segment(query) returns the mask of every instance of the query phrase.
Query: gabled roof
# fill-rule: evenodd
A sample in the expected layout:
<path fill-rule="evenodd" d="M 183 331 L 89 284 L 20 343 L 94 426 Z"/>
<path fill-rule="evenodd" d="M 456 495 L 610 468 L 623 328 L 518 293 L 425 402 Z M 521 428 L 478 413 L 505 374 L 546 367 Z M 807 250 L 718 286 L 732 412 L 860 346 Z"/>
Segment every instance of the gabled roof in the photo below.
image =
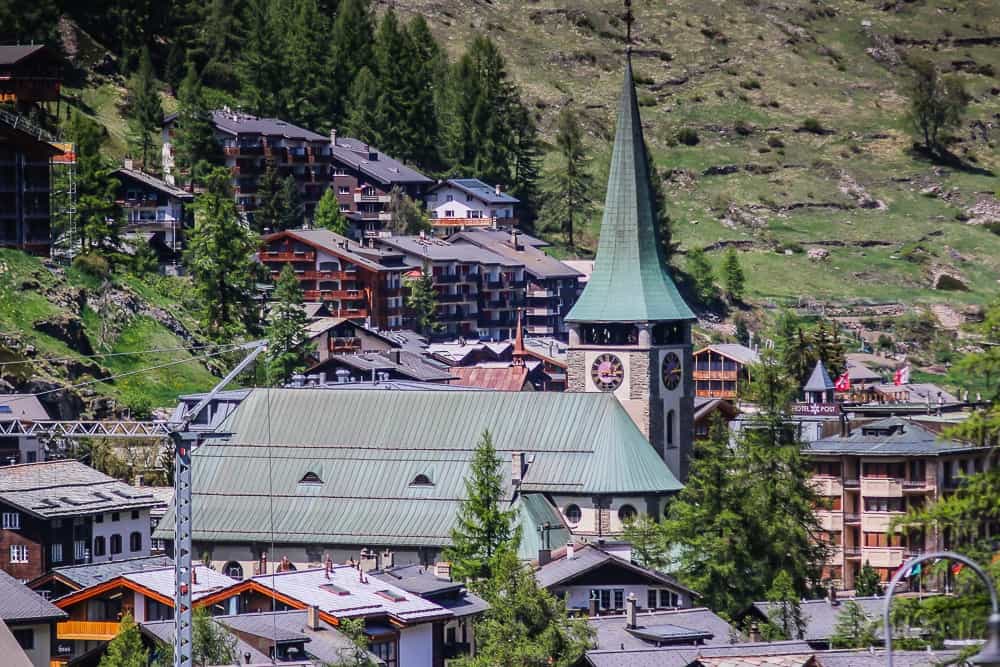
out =
<path fill-rule="evenodd" d="M 290 139 L 328 142 L 329 138 L 280 119 L 272 118 L 261 118 L 243 112 L 224 110 L 215 110 L 211 112 L 213 123 L 217 129 L 232 135 L 247 134 L 256 134 L 272 136 L 279 136 Z"/>
<path fill-rule="evenodd" d="M 578 278 L 581 274 L 564 263 L 548 255 L 537 247 L 524 241 L 518 233 L 518 249 L 512 245 L 510 235 L 506 233 L 505 238 L 498 239 L 496 232 L 476 231 L 464 231 L 452 235 L 448 240 L 453 243 L 469 243 L 519 262 L 524 265 L 526 272 L 537 279 Z"/>
<path fill-rule="evenodd" d="M 426 184 L 434 182 L 429 177 L 359 140 L 354 138 L 337 136 L 335 145 L 331 146 L 332 160 L 342 163 L 386 185 L 398 184 Z M 378 156 L 376 160 L 369 160 L 370 153 L 374 153 Z"/>
<path fill-rule="evenodd" d="M 739 410 L 730 402 L 724 399 L 696 396 L 694 399 L 694 406 L 695 410 L 694 417 L 694 421 L 699 421 L 707 417 L 713 412 L 717 410 L 723 413 L 730 418 L 734 418 L 739 414 Z"/>
<path fill-rule="evenodd" d="M 504 192 L 497 193 L 496 188 L 476 178 L 461 178 L 457 179 L 448 179 L 437 184 L 430 191 L 434 191 L 444 187 L 453 187 L 487 204 L 519 204 L 520 200 Z"/>
<path fill-rule="evenodd" d="M 603 550 L 593 544 L 585 544 L 574 548 L 573 558 L 567 558 L 568 551 L 564 549 L 548 563 L 536 569 L 535 576 L 540 586 L 547 588 L 563 585 L 570 585 L 576 578 L 594 570 L 609 565 L 645 578 L 650 584 L 661 585 L 696 596 L 697 593 L 683 586 L 672 577 L 648 568 L 643 567 Z"/>
<path fill-rule="evenodd" d="M 173 560 L 167 556 L 147 556 L 100 563 L 66 566 L 54 568 L 47 574 L 28 583 L 33 584 L 49 577 L 56 578 L 69 586 L 78 589 L 87 588 L 104 582 L 126 573 L 152 569 L 160 569 L 173 566 Z"/>
<path fill-rule="evenodd" d="M 663 256 L 657 223 L 654 217 L 654 204 L 640 115 L 633 82 L 632 67 L 629 58 L 626 68 L 619 109 L 600 237 L 593 271 L 582 294 L 565 319 L 570 322 L 636 322 L 694 320 L 695 316 L 680 294 L 671 278 Z"/>
<path fill-rule="evenodd" d="M 707 346 L 695 352 L 693 356 L 697 356 L 707 351 L 712 351 L 737 362 L 746 365 L 759 363 L 760 359 L 759 352 L 741 344 L 730 344 L 715 344 Z"/>
<path fill-rule="evenodd" d="M 283 238 L 292 238 L 310 246 L 317 247 L 331 254 L 348 259 L 350 261 L 373 271 L 401 270 L 406 267 L 392 265 L 401 259 L 401 254 L 394 252 L 362 247 L 358 242 L 325 229 L 315 229 L 307 230 L 297 229 L 283 231 L 264 236 L 262 240 L 264 244 Z"/>
<path fill-rule="evenodd" d="M 146 186 L 154 189 L 168 196 L 185 201 L 194 201 L 194 194 L 186 191 L 142 171 L 133 169 L 119 168 L 113 174 L 123 177 L 131 179 Z"/>
<path fill-rule="evenodd" d="M 381 245 L 390 247 L 411 256 L 430 261 L 448 261 L 517 267 L 524 266 L 520 260 L 507 257 L 474 245 L 461 243 L 454 243 L 431 236 L 392 236 L 377 239 L 377 242 Z"/>
<path fill-rule="evenodd" d="M 60 597 L 53 602 L 61 609 L 67 609 L 75 605 L 119 588 L 125 588 L 166 605 L 172 607 L 175 591 L 175 569 L 172 565 L 168 567 L 126 573 Z M 232 586 L 237 581 L 199 563 L 192 568 L 197 582 L 192 584 L 192 602 L 198 602 Z"/>
<path fill-rule="evenodd" d="M 874 391 L 884 394 L 891 395 L 908 392 L 911 403 L 916 403 L 937 405 L 939 398 L 942 403 L 958 403 L 960 399 L 934 383 L 908 383 L 903 385 L 887 384 L 878 384 L 873 387 Z"/>
<path fill-rule="evenodd" d="M 883 378 L 881 374 L 874 371 L 863 364 L 847 359 L 847 370 L 849 378 L 853 382 L 868 382 L 881 383 Z"/>
<path fill-rule="evenodd" d="M 44 45 L 0 45 L 0 65 L 10 65 L 15 64 L 41 51 L 49 51 Z"/>
<path fill-rule="evenodd" d="M 885 600 L 883 596 L 872 596 L 847 599 L 840 599 L 836 605 L 831 604 L 830 599 L 804 600 L 800 603 L 805 621 L 805 626 L 803 639 L 809 641 L 828 640 L 834 634 L 838 616 L 842 613 L 848 600 L 855 602 L 867 616 L 871 620 L 881 619 Z M 763 618 L 770 618 L 769 613 L 777 604 L 764 601 L 753 602 L 753 609 Z M 878 622 L 875 635 L 881 637 L 882 625 Z"/>
<path fill-rule="evenodd" d="M 818 360 L 808 380 L 803 389 L 807 392 L 824 392 L 834 389 L 835 385 L 821 360 Z"/>
<path fill-rule="evenodd" d="M 155 505 L 157 501 L 150 492 L 124 483 L 75 460 L 59 460 L 0 467 L 0 501 L 37 517 L 50 518 L 69 516 L 80 516 L 109 511 L 145 508 Z"/>
<path fill-rule="evenodd" d="M 988 449 L 988 446 L 979 446 L 957 441 L 941 439 L 933 432 L 912 421 L 896 417 L 892 417 L 863 425 L 853 430 L 850 436 L 838 435 L 820 439 L 806 445 L 804 452 L 812 454 L 852 454 L 874 456 L 935 456 L 953 454 Z"/>
<path fill-rule="evenodd" d="M 670 641 L 666 639 L 644 639 L 662 627 L 680 637 L 676 643 L 692 643 L 696 640 L 705 645 L 727 645 L 736 632 L 726 621 L 707 608 L 694 608 L 669 611 L 639 612 L 637 617 L 638 627 L 631 629 L 627 627 L 626 615 L 588 618 L 587 622 L 595 632 L 595 649 L 615 651 L 627 649 L 645 648 Z M 686 638 L 694 635 L 694 639 Z"/>
<path fill-rule="evenodd" d="M 455 385 L 475 387 L 497 391 L 520 391 L 525 390 L 525 386 L 528 381 L 528 369 L 524 366 L 507 366 L 498 368 L 473 366 L 465 367 L 456 366 L 449 369 L 452 377 L 456 378 Z M 528 384 L 529 390 L 532 385 Z"/>
<path fill-rule="evenodd" d="M 5 572 L 0 569 L 0 619 L 8 625 L 15 625 L 38 621 L 42 622 L 62 620 L 68 617 L 66 613 L 45 599 L 40 595 Z"/>
<path fill-rule="evenodd" d="M 490 607 L 486 601 L 465 589 L 464 584 L 435 576 L 431 567 L 414 564 L 390 568 L 385 570 L 368 572 L 368 576 L 388 582 L 406 591 L 423 597 L 451 611 L 458 618 L 481 613 Z"/>
<path fill-rule="evenodd" d="M 31 394 L 0 394 L 0 422 L 13 421 L 17 420 L 38 421 L 48 420 L 49 416 L 37 397 Z"/>
<path fill-rule="evenodd" d="M 176 624 L 174 620 L 164 621 L 147 621 L 138 624 L 140 632 L 147 636 L 160 642 L 168 647 L 173 647 L 175 639 L 175 628 Z M 245 655 L 250 657 L 250 664 L 257 665 L 266 665 L 271 664 L 270 658 L 259 651 L 252 645 L 243 641 L 238 637 L 234 635 L 236 642 L 235 647 L 236 655 L 242 659 Z M 229 629 L 220 623 L 220 619 L 232 617 L 212 617 L 211 622 L 216 623 L 221 631 L 225 632 Z M 230 631 L 228 634 L 233 635 Z"/>
<path fill-rule="evenodd" d="M 219 428 L 231 435 L 226 442 L 214 439 L 194 452 L 199 473 L 194 479 L 194 535 L 196 540 L 269 540 L 273 530 L 285 542 L 433 546 L 450 545 L 450 534 L 475 448 L 485 430 L 489 430 L 500 456 L 509 460 L 513 451 L 525 452 L 530 462 L 520 488 L 521 494 L 553 492 L 640 495 L 678 490 L 682 487 L 614 396 L 602 393 L 554 393 L 470 391 L 332 391 L 313 389 L 254 389 Z M 300 489 L 298 483 L 308 471 L 316 473 L 324 483 Z M 156 532 L 169 538 L 173 515 L 169 511 Z M 429 476 L 432 486 L 410 485 L 418 473 Z M 505 489 L 511 492 L 510 465 L 505 465 Z M 265 450 L 282 463 L 270 466 Z"/>
<path fill-rule="evenodd" d="M 327 369 L 331 366 L 345 366 L 361 373 L 368 373 L 381 370 L 394 372 L 408 379 L 420 382 L 449 382 L 452 378 L 447 369 L 441 364 L 406 351 L 398 350 L 398 362 L 392 358 L 393 354 L 380 352 L 362 352 L 332 355 L 312 368 L 309 372 L 314 372 L 318 369 Z"/>

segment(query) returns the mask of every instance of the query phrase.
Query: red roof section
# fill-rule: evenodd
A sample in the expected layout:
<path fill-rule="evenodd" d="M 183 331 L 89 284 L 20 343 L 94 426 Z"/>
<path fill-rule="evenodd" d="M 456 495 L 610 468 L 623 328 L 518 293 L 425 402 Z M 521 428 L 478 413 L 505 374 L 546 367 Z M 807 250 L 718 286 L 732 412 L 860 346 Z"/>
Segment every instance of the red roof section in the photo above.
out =
<path fill-rule="evenodd" d="M 521 391 L 526 382 L 528 371 L 525 366 L 495 367 L 476 367 L 453 367 L 449 369 L 453 377 L 457 378 L 457 385 L 475 387 L 499 391 Z"/>

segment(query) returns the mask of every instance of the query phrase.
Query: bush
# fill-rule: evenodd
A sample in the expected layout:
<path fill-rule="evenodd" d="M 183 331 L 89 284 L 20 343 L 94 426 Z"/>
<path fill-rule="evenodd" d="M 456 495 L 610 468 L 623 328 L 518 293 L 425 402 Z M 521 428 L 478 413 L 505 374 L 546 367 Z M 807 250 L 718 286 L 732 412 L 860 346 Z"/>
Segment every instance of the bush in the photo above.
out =
<path fill-rule="evenodd" d="M 740 120 L 735 123 L 734 128 L 736 133 L 742 136 L 747 136 L 753 133 L 754 128 L 751 124 L 744 120 Z"/>
<path fill-rule="evenodd" d="M 759 90 L 761 86 L 760 82 L 756 79 L 750 78 L 752 79 L 744 79 L 739 82 L 740 87 L 749 90 Z"/>
<path fill-rule="evenodd" d="M 769 136 L 767 140 L 767 145 L 772 148 L 784 148 L 785 146 L 784 142 L 778 137 L 774 136 Z"/>
<path fill-rule="evenodd" d="M 817 119 L 813 117 L 808 117 L 803 122 L 801 128 L 802 130 L 816 134 L 822 134 L 826 131 L 821 122 Z"/>
<path fill-rule="evenodd" d="M 644 107 L 649 107 L 656 106 L 657 102 L 656 98 L 652 95 L 648 94 L 640 94 L 638 97 L 638 102 L 639 106 Z"/>
<path fill-rule="evenodd" d="M 692 128 L 683 128 L 677 132 L 677 141 L 688 146 L 692 146 L 697 145 L 700 141 L 697 131 Z"/>
<path fill-rule="evenodd" d="M 83 273 L 98 278 L 106 278 L 110 272 L 110 266 L 107 260 L 102 256 L 95 253 L 84 253 L 76 256 L 73 260 L 72 266 Z"/>

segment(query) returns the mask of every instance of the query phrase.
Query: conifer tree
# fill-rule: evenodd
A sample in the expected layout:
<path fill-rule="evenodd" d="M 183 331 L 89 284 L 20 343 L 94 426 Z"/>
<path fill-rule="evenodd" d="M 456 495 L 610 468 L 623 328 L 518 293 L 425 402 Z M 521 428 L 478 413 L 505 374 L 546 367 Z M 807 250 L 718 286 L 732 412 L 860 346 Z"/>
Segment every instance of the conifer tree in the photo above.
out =
<path fill-rule="evenodd" d="M 192 615 L 192 659 L 196 667 L 207 667 L 232 664 L 237 660 L 236 637 L 218 625 L 206 608 L 200 607 L 193 610 Z"/>
<path fill-rule="evenodd" d="M 75 144 L 77 159 L 77 212 L 81 225 L 81 244 L 84 249 L 106 251 L 115 248 L 119 244 L 120 211 L 116 203 L 117 180 L 112 176 L 114 168 L 108 159 L 101 154 L 102 130 L 97 124 L 78 112 L 71 117 L 68 132 Z"/>
<path fill-rule="evenodd" d="M 406 124 L 410 116 L 409 110 L 413 100 L 413 82 L 408 79 L 413 69 L 411 43 L 399 22 L 396 14 L 391 5 L 382 18 L 375 38 L 374 49 L 375 72 L 379 91 L 374 113 L 375 127 L 371 128 L 375 143 L 384 151 L 406 161 L 412 160 L 415 152 L 412 131 Z"/>
<path fill-rule="evenodd" d="M 745 282 L 745 276 L 735 249 L 731 245 L 725 255 L 722 268 L 726 292 L 729 298 L 732 302 L 738 302 L 742 300 Z"/>
<path fill-rule="evenodd" d="M 148 47 L 144 47 L 141 53 L 138 71 L 131 79 L 129 90 L 130 105 L 128 122 L 132 141 L 141 153 L 143 169 L 150 171 L 149 153 L 153 143 L 153 136 L 159 129 L 164 116 Z"/>
<path fill-rule="evenodd" d="M 767 594 L 767 601 L 771 603 L 771 608 L 768 614 L 771 628 L 778 636 L 768 636 L 768 641 L 778 639 L 803 639 L 804 633 L 808 619 L 804 616 L 801 606 L 799 594 L 794 588 L 791 576 L 786 571 L 782 570 L 776 574 L 772 585 Z"/>
<path fill-rule="evenodd" d="M 305 329 L 308 320 L 303 305 L 303 293 L 301 287 L 291 264 L 285 264 L 277 281 L 273 295 L 267 330 L 268 345 L 267 358 L 268 375 L 270 384 L 280 386 L 294 374 L 304 368 L 304 359 L 306 352 L 303 348 L 306 340 Z"/>
<path fill-rule="evenodd" d="M 283 42 L 286 49 L 283 99 L 284 107 L 282 117 L 308 128 L 319 131 L 328 131 L 332 119 L 329 115 L 331 108 L 328 47 L 331 27 L 330 17 L 320 11 L 317 0 L 296 0 L 289 4 L 288 30 L 293 37 Z"/>
<path fill-rule="evenodd" d="M 176 95 L 185 73 L 184 62 L 184 50 L 178 38 L 175 38 L 170 45 L 164 67 L 164 80 L 168 85 L 172 94 Z"/>
<path fill-rule="evenodd" d="M 848 600 L 844 604 L 840 612 L 837 616 L 834 632 L 830 638 L 830 648 L 835 649 L 858 648 L 865 648 L 877 645 L 876 628 L 878 623 L 869 618 L 862 608 L 854 600 Z"/>
<path fill-rule="evenodd" d="M 277 230 L 297 229 L 303 226 L 305 210 L 295 179 L 291 174 L 283 178 L 278 196 L 280 204 Z"/>
<path fill-rule="evenodd" d="M 398 186 L 394 186 L 390 192 L 390 201 L 387 209 L 391 216 L 390 229 L 394 234 L 403 235 L 414 235 L 431 230 L 431 223 L 422 206 L 411 198 Z"/>
<path fill-rule="evenodd" d="M 127 614 L 121 619 L 119 632 L 108 644 L 104 654 L 99 663 L 99 667 L 146 667 L 149 663 L 149 651 L 144 647 L 139 629 L 131 615 Z"/>
<path fill-rule="evenodd" d="M 451 533 L 452 543 L 445 551 L 445 558 L 452 562 L 452 571 L 456 578 L 463 581 L 478 581 L 491 577 L 493 561 L 499 550 L 507 545 L 515 536 L 515 511 L 503 509 L 504 497 L 502 468 L 503 462 L 497 454 L 489 431 L 484 431 L 474 453 L 470 466 L 470 473 L 465 482 L 465 497 L 461 502 L 458 512 L 457 521 Z"/>
<path fill-rule="evenodd" d="M 570 617 L 563 601 L 538 584 L 532 571 L 518 559 L 515 545 L 505 542 L 492 560 L 493 577 L 479 588 L 491 606 L 475 624 L 477 650 L 475 657 L 464 657 L 457 662 L 462 667 L 491 667 L 498 665 L 517 667 L 568 667 L 579 664 L 585 651 L 591 646 L 593 632 L 584 619 Z"/>
<path fill-rule="evenodd" d="M 439 137 L 438 116 L 436 112 L 439 96 L 439 90 L 447 75 L 447 61 L 422 15 L 417 14 L 409 23 L 406 29 L 409 46 L 408 60 L 410 68 L 408 79 L 411 83 L 411 102 L 408 107 L 406 125 L 411 130 L 413 142 L 411 160 L 421 168 L 436 171 L 440 165 L 440 157 L 438 153 Z"/>
<path fill-rule="evenodd" d="M 158 268 L 158 257 L 149 242 L 141 240 L 137 241 L 132 261 L 132 271 L 135 275 L 144 276 L 155 274 Z"/>
<path fill-rule="evenodd" d="M 542 156 L 537 133 L 537 126 L 531 114 L 522 103 L 512 109 L 510 120 L 513 130 L 513 174 L 511 194 L 519 199 L 518 212 L 518 226 L 523 230 L 530 233 L 534 230 L 534 225 L 539 212 L 539 191 L 540 167 Z"/>
<path fill-rule="evenodd" d="M 692 288 L 698 300 L 703 304 L 709 304 L 716 300 L 717 293 L 715 287 L 713 270 L 703 250 L 695 248 L 688 251 L 686 255 L 686 273 L 691 282 Z"/>
<path fill-rule="evenodd" d="M 242 22 L 243 30 L 237 70 L 240 81 L 240 91 L 243 104 L 256 115 L 264 117 L 277 117 L 284 108 L 281 93 L 285 88 L 283 82 L 288 74 L 285 70 L 279 35 L 279 11 L 281 3 L 270 0 L 247 0 Z"/>
<path fill-rule="evenodd" d="M 186 262 L 203 305 L 205 323 L 213 338 L 230 340 L 243 334 L 252 322 L 252 292 L 255 276 L 251 257 L 257 248 L 257 238 L 241 223 L 229 185 L 229 172 L 224 168 L 215 168 L 206 175 L 206 190 L 195 203 L 195 225 L 190 235 L 186 256 Z"/>
<path fill-rule="evenodd" d="M 370 69 L 366 65 L 359 72 L 350 88 L 349 99 L 349 113 L 344 124 L 346 132 L 359 140 L 371 145 L 377 144 L 378 138 L 376 133 L 378 122 L 375 111 L 380 94 L 378 82 Z"/>
<path fill-rule="evenodd" d="M 593 187 L 593 178 L 589 170 L 589 159 L 586 153 L 578 120 L 575 114 L 567 108 L 560 113 L 555 141 L 560 161 L 547 176 L 545 187 L 546 203 L 542 211 L 542 223 L 547 227 L 560 230 L 564 233 L 567 244 L 571 249 L 575 247 L 574 231 L 578 221 L 586 220 L 594 208 L 591 199 Z"/>
<path fill-rule="evenodd" d="M 406 285 L 409 290 L 406 300 L 406 306 L 413 314 L 416 330 L 425 336 L 429 336 L 442 327 L 437 320 L 437 292 L 433 285 L 433 281 L 430 273 L 424 272 L 420 277 L 407 280 Z"/>
<path fill-rule="evenodd" d="M 814 365 L 816 360 L 822 361 L 828 372 L 835 376 L 846 368 L 846 363 L 843 346 L 840 341 L 836 323 L 821 320 L 814 331 L 811 337 L 813 349 Z"/>
<path fill-rule="evenodd" d="M 174 136 L 176 177 L 178 184 L 184 181 L 183 174 L 187 175 L 186 181 L 193 183 L 201 180 L 200 174 L 207 171 L 210 164 L 218 160 L 219 146 L 214 137 L 214 129 L 209 109 L 205 100 L 200 79 L 193 63 L 189 62 L 184 80 L 181 84 L 178 99 L 178 112 Z"/>
<path fill-rule="evenodd" d="M 373 36 L 375 31 L 370 0 L 341 0 L 329 39 L 331 50 L 329 79 L 335 88 L 331 91 L 331 115 L 335 125 L 346 120 L 349 108 L 343 102 L 350 99 L 356 107 L 358 97 L 354 93 L 355 80 L 360 74 L 361 70 L 373 62 Z"/>
<path fill-rule="evenodd" d="M 652 154 L 647 144 L 645 148 L 646 159 L 651 188 L 651 197 L 654 208 L 654 219 L 657 225 L 660 239 L 661 249 L 664 261 L 669 263 L 673 257 L 676 250 L 673 234 L 673 227 L 667 204 L 667 199 L 663 184 L 665 179 L 663 174 L 656 166 L 652 158 Z"/>
<path fill-rule="evenodd" d="M 324 192 L 316 207 L 313 224 L 315 228 L 325 229 L 344 236 L 348 234 L 350 226 L 348 219 L 341 211 L 339 202 L 334 193 L 332 188 L 328 188 Z"/>
<path fill-rule="evenodd" d="M 283 227 L 284 184 L 273 164 L 268 163 L 263 174 L 258 178 L 257 189 L 258 202 L 252 217 L 254 230 L 259 233 L 280 231 Z"/>
<path fill-rule="evenodd" d="M 861 597 L 877 596 L 882 594 L 882 589 L 880 577 L 867 560 L 861 569 L 855 579 L 855 592 L 856 596 Z"/>

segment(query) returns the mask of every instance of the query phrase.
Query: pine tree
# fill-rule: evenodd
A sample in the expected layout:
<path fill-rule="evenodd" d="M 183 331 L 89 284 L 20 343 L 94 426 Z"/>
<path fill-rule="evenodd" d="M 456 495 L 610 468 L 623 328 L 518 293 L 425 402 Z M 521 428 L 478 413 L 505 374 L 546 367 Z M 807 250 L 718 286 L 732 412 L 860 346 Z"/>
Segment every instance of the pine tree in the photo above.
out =
<path fill-rule="evenodd" d="M 518 226 L 525 232 L 532 232 L 539 213 L 539 193 L 540 167 L 542 156 L 537 133 L 537 127 L 531 114 L 523 104 L 518 104 L 512 111 L 510 119 L 513 130 L 513 180 L 510 193 L 520 201 L 518 208 Z"/>
<path fill-rule="evenodd" d="M 267 364 L 270 384 L 280 386 L 294 374 L 304 368 L 305 351 L 303 347 L 306 340 L 305 329 L 308 320 L 303 305 L 303 295 L 301 287 L 291 264 L 285 264 L 277 281 L 273 295 L 267 330 L 268 345 Z"/>
<path fill-rule="evenodd" d="M 194 609 L 192 615 L 192 659 L 195 667 L 207 667 L 232 664 L 237 660 L 236 637 L 216 623 L 206 608 L 201 607 Z"/>
<path fill-rule="evenodd" d="M 257 116 L 266 117 L 279 116 L 284 107 L 281 93 L 284 89 L 283 82 L 287 74 L 282 56 L 278 13 L 282 3 L 275 0 L 247 0 L 242 23 L 244 28 L 237 70 L 240 82 L 241 99 L 244 105 Z"/>
<path fill-rule="evenodd" d="M 738 302 L 742 300 L 744 291 L 745 277 L 736 252 L 734 248 L 730 246 L 725 255 L 722 269 L 726 291 L 731 302 Z"/>
<path fill-rule="evenodd" d="M 104 654 L 99 663 L 99 667 L 146 667 L 149 663 L 149 651 L 144 647 L 139 629 L 131 615 L 127 614 L 121 619 L 119 632 L 108 644 Z"/>
<path fill-rule="evenodd" d="M 633 562 L 651 569 L 661 569 L 666 567 L 670 564 L 663 543 L 661 527 L 654 518 L 647 515 L 643 515 L 625 523 L 622 540 L 631 545 L 631 558 Z"/>
<path fill-rule="evenodd" d="M 141 240 L 137 242 L 132 261 L 132 271 L 135 275 L 142 276 L 152 275 L 156 273 L 158 269 L 158 257 L 149 242 Z"/>
<path fill-rule="evenodd" d="M 688 251 L 686 255 L 686 273 L 696 297 L 703 304 L 710 304 L 716 300 L 717 295 L 712 267 L 702 249 L 695 248 Z"/>
<path fill-rule="evenodd" d="M 388 207 L 388 211 L 391 216 L 390 228 L 393 233 L 399 235 L 414 235 L 431 230 L 431 223 L 422 206 L 411 198 L 398 186 L 394 186 L 390 192 L 390 201 Z"/>
<path fill-rule="evenodd" d="M 846 361 L 843 346 L 839 338 L 839 334 L 836 323 L 821 320 L 814 331 L 811 337 L 813 349 L 813 358 L 822 361 L 828 372 L 835 376 L 840 374 L 846 367 Z"/>
<path fill-rule="evenodd" d="M 342 618 L 337 630 L 351 640 L 351 645 L 337 649 L 338 658 L 327 667 L 376 667 L 376 663 L 368 656 L 372 655 L 368 652 L 369 640 L 365 633 L 364 618 L 355 619 Z"/>
<path fill-rule="evenodd" d="M 77 156 L 77 212 L 81 228 L 81 245 L 85 250 L 108 251 L 118 246 L 121 220 L 120 210 L 116 203 L 117 180 L 113 177 L 114 167 L 101 153 L 102 133 L 101 127 L 78 112 L 71 117 L 68 133 L 74 142 Z"/>
<path fill-rule="evenodd" d="M 269 163 L 266 167 L 264 173 L 258 178 L 257 189 L 257 205 L 252 214 L 253 227 L 256 232 L 260 233 L 281 231 L 285 213 L 283 209 L 285 203 L 284 183 L 274 166 Z"/>
<path fill-rule="evenodd" d="M 138 71 L 130 81 L 129 92 L 130 103 L 128 121 L 132 143 L 140 150 L 143 168 L 150 172 L 149 152 L 153 144 L 153 135 L 159 130 L 163 117 L 163 111 L 152 65 L 149 48 L 142 48 Z"/>
<path fill-rule="evenodd" d="M 503 509 L 504 497 L 502 468 L 503 462 L 497 454 L 489 431 L 485 431 L 476 447 L 470 466 L 469 476 L 465 480 L 465 497 L 461 502 L 458 512 L 457 521 L 451 532 L 452 545 L 445 549 L 445 559 L 452 561 L 452 571 L 456 578 L 463 581 L 476 581 L 490 578 L 493 560 L 499 550 L 515 536 L 514 520 L 516 512 Z"/>
<path fill-rule="evenodd" d="M 357 139 L 368 144 L 377 144 L 378 138 L 376 132 L 378 122 L 375 113 L 380 93 L 378 83 L 374 75 L 368 67 L 362 67 L 350 88 L 349 99 L 349 114 L 345 121 L 345 131 Z"/>
<path fill-rule="evenodd" d="M 555 142 L 560 160 L 547 176 L 545 189 L 546 203 L 541 215 L 544 226 L 561 230 L 564 234 L 569 248 L 575 248 L 574 230 L 578 221 L 586 220 L 593 210 L 591 195 L 593 188 L 593 178 L 589 170 L 589 159 L 584 148 L 581 130 L 576 115 L 568 109 L 564 109 L 559 116 Z"/>
<path fill-rule="evenodd" d="M 411 42 L 402 28 L 391 5 L 383 16 L 375 37 L 374 50 L 375 73 L 379 92 L 374 112 L 375 127 L 371 128 L 375 143 L 388 154 L 395 155 L 405 161 L 412 161 L 415 153 L 415 143 L 412 139 L 412 129 L 405 125 L 410 116 L 410 106 L 413 102 L 413 82 L 408 79 L 413 70 Z M 427 114 L 432 110 L 424 110 Z"/>
<path fill-rule="evenodd" d="M 180 87 L 178 99 L 178 115 L 176 121 L 174 142 L 175 150 L 175 167 L 177 171 L 177 183 L 184 182 L 182 176 L 186 174 L 188 182 L 194 183 L 201 180 L 201 174 L 207 171 L 210 164 L 218 161 L 220 150 L 214 136 L 214 128 L 209 110 L 205 101 L 200 79 L 193 63 L 188 63 L 187 73 Z"/>
<path fill-rule="evenodd" d="M 669 263 L 673 257 L 676 250 L 673 234 L 673 226 L 667 205 L 667 199 L 664 187 L 664 177 L 653 161 L 648 145 L 645 148 L 648 173 L 650 178 L 651 196 L 654 208 L 654 218 L 657 224 L 663 258 L 665 262 Z"/>
<path fill-rule="evenodd" d="M 802 611 L 799 595 L 794 588 L 791 576 L 785 571 L 781 570 L 777 574 L 767 594 L 767 601 L 772 604 L 768 615 L 771 627 L 777 636 L 766 636 L 769 641 L 777 639 L 803 639 L 807 621 Z"/>
<path fill-rule="evenodd" d="M 301 228 L 304 222 L 305 210 L 295 179 L 292 175 L 288 175 L 282 182 L 278 196 L 280 205 L 276 231 Z"/>
<path fill-rule="evenodd" d="M 168 85 L 172 94 L 176 95 L 185 73 L 184 66 L 184 49 L 179 39 L 175 38 L 170 45 L 164 67 L 164 79 Z"/>
<path fill-rule="evenodd" d="M 437 320 L 437 292 L 433 285 L 433 281 L 430 273 L 424 272 L 420 277 L 406 280 L 406 285 L 409 290 L 406 300 L 406 306 L 413 314 L 416 330 L 427 337 L 442 327 Z"/>
<path fill-rule="evenodd" d="M 417 14 L 406 27 L 407 37 L 410 46 L 408 55 L 410 70 L 407 77 L 411 84 L 411 101 L 408 107 L 406 125 L 411 131 L 413 145 L 410 159 L 418 166 L 429 171 L 437 171 L 441 163 L 438 151 L 439 141 L 438 115 L 436 109 L 439 97 L 439 88 L 445 79 L 447 71 L 446 59 L 422 15 Z"/>
<path fill-rule="evenodd" d="M 591 644 L 593 633 L 585 620 L 570 616 L 563 601 L 538 584 L 532 571 L 517 558 L 514 545 L 504 543 L 492 561 L 493 577 L 481 587 L 484 596 L 491 605 L 475 625 L 476 641 L 476 656 L 464 657 L 457 662 L 462 667 L 492 667 L 496 665 L 515 667 L 568 667 L 578 664 Z"/>
<path fill-rule="evenodd" d="M 877 641 L 876 632 L 877 622 L 870 619 L 861 607 L 854 600 L 847 600 L 837 617 L 834 632 L 830 638 L 830 648 L 834 649 L 857 648 L 864 648 L 875 646 Z"/>
<path fill-rule="evenodd" d="M 328 62 L 328 46 L 331 26 L 330 19 L 320 11 L 317 0 L 296 0 L 288 5 L 288 31 L 293 37 L 284 41 L 285 55 L 284 91 L 281 96 L 284 106 L 281 116 L 305 127 L 320 131 L 327 131 L 330 126 L 331 95 Z"/>
<path fill-rule="evenodd" d="M 257 238 L 241 223 L 229 185 L 229 172 L 224 168 L 216 168 L 206 175 L 206 192 L 201 195 L 195 205 L 195 225 L 190 235 L 186 255 L 186 263 L 205 311 L 205 323 L 211 335 L 217 339 L 233 339 L 243 334 L 252 322 L 252 292 L 255 276 L 251 257 L 257 248 Z"/>
<path fill-rule="evenodd" d="M 332 188 L 328 188 L 324 192 L 316 207 L 313 224 L 315 228 L 325 229 L 344 236 L 349 235 L 350 223 L 341 211 L 339 202 Z"/>
<path fill-rule="evenodd" d="M 356 104 L 358 99 L 354 94 L 354 87 L 361 70 L 373 62 L 373 36 L 375 31 L 370 0 L 341 0 L 329 39 L 331 49 L 329 81 L 338 88 L 331 90 L 331 117 L 335 126 L 347 118 L 348 109 L 343 100 L 350 100 Z"/>
<path fill-rule="evenodd" d="M 861 597 L 878 596 L 882 594 L 882 589 L 880 577 L 873 567 L 866 561 L 864 565 L 859 572 L 855 579 L 855 592 L 856 596 Z"/>

